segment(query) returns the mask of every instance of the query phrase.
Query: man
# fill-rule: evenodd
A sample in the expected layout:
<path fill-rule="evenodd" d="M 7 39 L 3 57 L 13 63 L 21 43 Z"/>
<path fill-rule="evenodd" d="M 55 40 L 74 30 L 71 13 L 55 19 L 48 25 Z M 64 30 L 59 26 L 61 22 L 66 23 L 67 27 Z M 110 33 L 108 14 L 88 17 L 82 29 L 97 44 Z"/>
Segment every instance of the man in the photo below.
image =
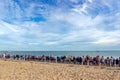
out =
<path fill-rule="evenodd" d="M 113 66 L 113 57 L 111 55 L 110 62 L 110 67 Z"/>

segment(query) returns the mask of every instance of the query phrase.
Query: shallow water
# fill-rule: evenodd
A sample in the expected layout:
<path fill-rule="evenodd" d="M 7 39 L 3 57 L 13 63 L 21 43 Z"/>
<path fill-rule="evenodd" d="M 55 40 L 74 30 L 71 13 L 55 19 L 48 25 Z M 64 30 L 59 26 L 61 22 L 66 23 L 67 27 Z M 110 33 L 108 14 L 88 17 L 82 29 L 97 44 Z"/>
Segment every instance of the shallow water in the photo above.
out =
<path fill-rule="evenodd" d="M 109 56 L 118 57 L 116 58 L 120 57 L 120 51 L 0 51 L 0 55 L 1 54 L 5 53 L 13 55 L 14 54 L 25 54 L 30 55 L 28 54 L 33 55 L 48 55 L 61 56 L 65 55 L 66 56 L 72 55 L 73 56 L 84 56 L 88 55 L 93 56 L 97 56 L 98 55 L 106 57 L 111 57 Z"/>

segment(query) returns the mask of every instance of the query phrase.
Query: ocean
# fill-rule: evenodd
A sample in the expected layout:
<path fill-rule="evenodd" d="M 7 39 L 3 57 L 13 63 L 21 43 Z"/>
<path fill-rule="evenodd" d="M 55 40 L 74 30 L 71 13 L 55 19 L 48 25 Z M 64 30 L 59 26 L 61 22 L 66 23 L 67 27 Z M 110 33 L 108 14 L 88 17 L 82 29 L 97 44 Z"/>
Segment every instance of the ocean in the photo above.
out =
<path fill-rule="evenodd" d="M 26 55 L 24 54 L 29 55 L 46 55 L 51 56 L 49 55 L 56 56 L 65 56 L 63 55 L 67 56 L 71 55 L 72 56 L 84 56 L 88 55 L 91 56 L 98 56 L 96 55 L 107 57 L 111 57 L 112 56 L 116 58 L 120 57 L 120 51 L 0 51 L 0 54 L 4 54 L 5 53 L 13 55 L 15 54 Z"/>

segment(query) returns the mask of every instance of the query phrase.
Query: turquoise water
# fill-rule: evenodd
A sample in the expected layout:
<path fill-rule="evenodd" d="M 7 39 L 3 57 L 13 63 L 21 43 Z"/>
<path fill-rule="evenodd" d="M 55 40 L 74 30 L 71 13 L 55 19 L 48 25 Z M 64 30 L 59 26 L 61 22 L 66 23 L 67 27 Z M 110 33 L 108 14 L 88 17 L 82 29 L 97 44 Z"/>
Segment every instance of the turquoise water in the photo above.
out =
<path fill-rule="evenodd" d="M 55 56 L 53 55 L 58 56 L 64 56 L 62 55 L 69 56 L 67 55 L 76 56 L 86 56 L 87 55 L 94 56 L 101 55 L 99 56 L 110 57 L 111 56 L 116 57 L 120 57 L 120 51 L 0 51 L 0 54 L 6 53 L 9 54 L 14 55 L 12 54 L 16 54 L 25 55 L 23 54 L 32 55 L 51 55 Z"/>

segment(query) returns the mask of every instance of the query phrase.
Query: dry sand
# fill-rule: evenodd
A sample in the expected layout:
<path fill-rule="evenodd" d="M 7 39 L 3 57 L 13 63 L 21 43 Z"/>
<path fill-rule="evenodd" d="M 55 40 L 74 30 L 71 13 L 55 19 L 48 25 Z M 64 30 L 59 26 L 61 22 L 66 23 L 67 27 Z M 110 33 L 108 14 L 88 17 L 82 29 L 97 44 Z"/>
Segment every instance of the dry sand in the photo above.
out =
<path fill-rule="evenodd" d="M 86 66 L 78 65 L 68 64 L 54 63 L 40 62 L 36 62 L 30 61 L 32 62 L 24 61 L 15 61 L 9 60 L 3 61 L 5 60 L 0 60 L 0 80 L 120 80 L 120 69 L 118 68 L 101 67 L 93 66 Z"/>

